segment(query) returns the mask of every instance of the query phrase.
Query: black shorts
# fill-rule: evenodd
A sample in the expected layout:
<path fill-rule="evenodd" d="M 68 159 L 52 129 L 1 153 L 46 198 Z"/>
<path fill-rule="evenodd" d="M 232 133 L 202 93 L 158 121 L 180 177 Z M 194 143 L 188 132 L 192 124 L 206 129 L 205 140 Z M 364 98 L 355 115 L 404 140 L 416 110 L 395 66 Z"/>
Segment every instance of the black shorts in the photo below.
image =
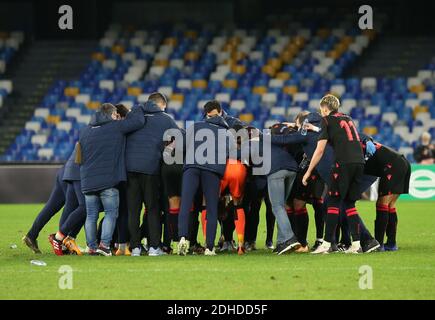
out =
<path fill-rule="evenodd" d="M 299 171 L 293 185 L 292 191 L 289 199 L 296 199 L 304 201 L 308 203 L 312 204 L 314 200 L 322 198 L 325 188 L 325 184 L 315 169 L 308 182 L 307 186 L 302 185 L 302 179 L 308 168 L 307 168 L 302 171 Z"/>
<path fill-rule="evenodd" d="M 378 195 L 382 196 L 394 194 L 405 194 L 409 193 L 409 185 L 411 173 L 411 165 L 406 158 L 402 156 L 392 163 L 384 166 L 382 174 L 380 177 L 378 191 Z"/>
<path fill-rule="evenodd" d="M 331 174 L 331 181 L 328 192 L 329 196 L 333 197 L 337 197 L 343 200 L 350 201 L 355 201 L 359 200 L 361 196 L 361 192 L 360 187 L 362 182 L 362 178 L 364 174 L 364 164 L 353 163 L 349 164 L 341 164 L 336 163 L 333 168 Z"/>
<path fill-rule="evenodd" d="M 170 198 L 176 196 L 181 197 L 182 180 L 183 170 L 183 164 L 172 164 L 170 165 L 163 163 L 161 169 L 161 176 L 165 194 Z"/>

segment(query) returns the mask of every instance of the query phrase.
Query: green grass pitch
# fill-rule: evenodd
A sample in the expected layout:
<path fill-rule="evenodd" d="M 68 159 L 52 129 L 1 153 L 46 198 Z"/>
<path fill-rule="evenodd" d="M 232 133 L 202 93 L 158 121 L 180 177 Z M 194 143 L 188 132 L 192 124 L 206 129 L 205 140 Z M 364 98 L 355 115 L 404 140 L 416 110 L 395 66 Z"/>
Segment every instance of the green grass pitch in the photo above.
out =
<path fill-rule="evenodd" d="M 259 250 L 240 257 L 236 254 L 221 254 L 215 257 L 200 256 L 126 257 L 55 256 L 51 251 L 47 239 L 48 233 L 56 231 L 57 215 L 40 234 L 39 242 L 43 255 L 35 255 L 21 243 L 21 237 L 28 229 L 42 205 L 0 205 L 0 299 L 7 299 L 435 299 L 435 217 L 434 202 L 402 202 L 398 203 L 399 222 L 398 243 L 400 248 L 398 252 L 357 255 L 338 254 L 322 256 L 314 256 L 307 254 L 292 254 L 276 256 L 264 249 L 264 211 L 262 215 L 258 241 Z M 59 268 L 64 264 L 73 268 L 73 289 L 59 289 Z M 373 289 L 359 289 L 359 268 L 363 265 L 369 265 L 373 271 Z M 360 202 L 358 208 L 368 226 L 373 230 L 374 202 Z M 30 265 L 31 259 L 40 259 L 48 264 L 44 267 Z M 310 243 L 314 241 L 314 227 L 312 222 L 309 232 Z M 85 246 L 83 230 L 78 239 L 79 245 Z M 312 209 L 309 218 L 313 220 Z M 16 250 L 10 247 L 16 243 Z"/>

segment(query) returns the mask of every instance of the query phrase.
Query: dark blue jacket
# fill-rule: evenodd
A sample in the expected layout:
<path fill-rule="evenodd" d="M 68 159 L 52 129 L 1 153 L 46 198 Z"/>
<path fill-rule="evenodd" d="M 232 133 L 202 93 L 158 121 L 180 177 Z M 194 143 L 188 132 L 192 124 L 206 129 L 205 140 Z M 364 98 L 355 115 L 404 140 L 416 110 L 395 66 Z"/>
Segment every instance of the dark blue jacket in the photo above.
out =
<path fill-rule="evenodd" d="M 75 161 L 77 146 L 76 146 L 73 151 L 69 158 L 65 164 L 65 168 L 63 176 L 62 180 L 66 181 L 80 181 L 80 166 Z"/>
<path fill-rule="evenodd" d="M 311 131 L 307 131 L 307 135 L 303 136 L 300 130 L 296 132 L 284 135 L 273 135 L 271 139 L 272 139 L 272 144 L 280 145 L 293 144 L 302 144 L 303 149 L 308 158 L 311 159 L 317 146 L 317 144 L 319 133 Z M 330 177 L 330 173 L 335 160 L 335 156 L 332 148 L 328 143 L 323 156 L 316 168 L 317 171 L 323 180 L 328 184 Z M 316 126 L 320 127 L 322 117 L 317 113 L 310 113 L 308 116 L 308 122 Z"/>
<path fill-rule="evenodd" d="M 229 127 L 225 120 L 220 116 L 214 116 L 203 121 L 197 122 L 186 130 L 186 156 L 184 170 L 191 168 L 197 168 L 212 171 L 222 177 L 224 174 L 226 167 L 226 160 L 230 154 L 230 150 L 235 150 L 236 147 L 234 137 L 225 133 Z M 204 162 L 206 163 L 198 163 L 194 152 L 201 146 L 205 148 L 207 139 L 206 137 L 199 141 L 195 141 L 195 137 L 199 130 L 206 129 L 202 132 L 211 132 L 215 143 L 208 141 L 214 148 L 212 157 L 214 156 L 212 163 Z M 227 138 L 228 139 L 218 140 L 218 134 L 219 130 L 223 130 Z M 222 163 L 217 160 L 222 160 Z M 222 153 L 218 154 L 220 150 Z M 217 146 L 219 142 L 220 146 Z"/>
<path fill-rule="evenodd" d="M 298 171 L 298 165 L 292 154 L 288 150 L 284 145 L 279 145 L 271 143 L 270 150 L 270 158 L 269 158 L 267 150 L 263 149 L 265 136 L 261 134 L 258 140 L 252 140 L 247 143 L 242 143 L 242 150 L 249 145 L 251 157 L 254 154 L 258 155 L 263 158 L 263 163 L 255 165 L 251 163 L 252 167 L 264 167 L 262 173 L 267 176 L 272 174 L 281 170 Z M 269 166 L 265 163 L 267 160 L 271 164 Z M 269 135 L 270 139 L 274 137 L 274 135 Z M 270 166 L 270 171 L 266 169 Z"/>
<path fill-rule="evenodd" d="M 165 146 L 165 142 L 163 139 L 165 131 L 169 129 L 179 129 L 176 123 L 168 114 L 163 111 L 154 103 L 149 101 L 143 106 L 145 113 L 145 125 L 140 129 L 132 133 L 127 136 L 126 153 L 127 172 L 136 172 L 151 175 L 156 175 L 160 174 L 160 170 L 162 159 L 162 154 Z"/>
<path fill-rule="evenodd" d="M 79 143 L 80 143 L 82 156 L 80 168 L 81 185 L 83 193 L 88 193 L 100 191 L 116 186 L 122 181 L 126 181 L 125 152 L 125 142 L 127 134 L 143 127 L 145 120 L 143 107 L 139 105 L 132 108 L 125 119 L 116 121 L 99 112 L 94 115 L 89 125 L 83 128 L 80 133 Z"/>
<path fill-rule="evenodd" d="M 235 117 L 228 115 L 223 109 L 222 111 L 222 116 L 227 123 L 229 127 L 229 128 L 233 128 L 235 124 L 240 125 L 247 125 L 239 119 Z"/>

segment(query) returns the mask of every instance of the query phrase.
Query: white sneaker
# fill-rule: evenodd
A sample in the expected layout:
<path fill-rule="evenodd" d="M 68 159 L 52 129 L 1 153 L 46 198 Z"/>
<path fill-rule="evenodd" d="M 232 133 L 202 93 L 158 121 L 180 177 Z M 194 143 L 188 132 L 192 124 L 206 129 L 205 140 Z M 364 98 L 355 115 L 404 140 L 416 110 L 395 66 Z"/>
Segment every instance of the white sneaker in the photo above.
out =
<path fill-rule="evenodd" d="M 324 242 L 315 249 L 317 250 L 312 251 L 311 254 L 328 254 L 331 247 L 331 243 L 324 241 L 322 241 Z"/>
<path fill-rule="evenodd" d="M 139 257 L 141 254 L 141 250 L 138 246 L 137 248 L 134 248 L 131 253 L 131 256 L 134 257 Z"/>
<path fill-rule="evenodd" d="M 159 256 L 166 255 L 166 253 L 160 248 L 154 249 L 156 248 L 150 247 L 148 254 L 148 256 Z"/>
<path fill-rule="evenodd" d="M 363 253 L 362 247 L 361 246 L 360 241 L 353 241 L 351 246 L 344 252 L 347 254 L 358 254 Z"/>
<path fill-rule="evenodd" d="M 208 247 L 205 251 L 204 255 L 207 256 L 215 256 L 217 255 L 214 248 L 212 249 L 214 250 L 209 250 Z"/>
<path fill-rule="evenodd" d="M 187 254 L 189 247 L 189 241 L 182 237 L 179 242 L 178 245 L 178 255 L 186 256 L 185 255 Z"/>

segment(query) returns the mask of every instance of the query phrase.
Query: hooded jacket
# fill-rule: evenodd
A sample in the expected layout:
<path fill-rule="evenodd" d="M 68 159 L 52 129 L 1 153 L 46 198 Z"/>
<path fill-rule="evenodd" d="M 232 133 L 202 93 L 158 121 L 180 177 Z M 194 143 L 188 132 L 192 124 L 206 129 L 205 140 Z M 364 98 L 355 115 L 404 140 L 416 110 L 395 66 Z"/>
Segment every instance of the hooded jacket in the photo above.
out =
<path fill-rule="evenodd" d="M 293 155 L 289 151 L 285 144 L 280 145 L 271 143 L 268 138 L 276 136 L 269 134 L 265 135 L 259 132 L 259 136 L 254 139 L 243 141 L 241 145 L 242 162 L 249 165 L 250 167 L 257 168 L 257 174 L 268 176 L 281 170 L 298 171 L 298 165 Z M 270 144 L 270 148 L 265 148 L 265 140 Z M 249 154 L 249 159 L 244 158 Z M 253 157 L 257 158 L 255 161 Z M 281 136 L 278 133 L 277 136 Z"/>
<path fill-rule="evenodd" d="M 126 180 L 125 153 L 125 143 L 127 134 L 143 127 L 145 120 L 143 107 L 139 105 L 132 108 L 132 111 L 128 113 L 125 120 L 114 121 L 108 116 L 100 112 L 96 112 L 89 124 L 81 130 L 79 141 L 81 148 L 81 158 L 80 171 L 81 185 L 83 193 L 91 193 L 100 191 L 117 186 L 121 182 Z"/>
<path fill-rule="evenodd" d="M 236 145 L 234 137 L 230 134 L 228 136 L 227 131 L 229 127 L 226 121 L 220 116 L 214 116 L 194 124 L 186 130 L 186 139 L 185 143 L 186 156 L 184 170 L 191 168 L 197 168 L 211 171 L 217 174 L 221 177 L 223 176 L 226 168 L 226 160 L 229 156 L 231 151 L 235 151 Z M 207 154 L 207 160 L 203 162 L 199 161 L 199 163 L 195 153 L 199 148 L 205 148 L 207 145 L 214 149 L 211 155 Z M 195 141 L 202 133 L 211 133 L 211 136 L 206 136 L 199 141 Z M 225 134 L 226 139 L 218 139 L 219 134 Z M 207 152 L 198 152 L 200 156 Z M 219 132 L 219 130 L 223 130 L 225 132 Z"/>
<path fill-rule="evenodd" d="M 77 148 L 77 144 L 72 153 L 65 164 L 64 169 L 64 173 L 62 179 L 64 181 L 80 181 L 80 168 L 79 164 L 75 162 Z"/>
<path fill-rule="evenodd" d="M 173 119 L 166 113 L 159 108 L 154 102 L 149 101 L 143 106 L 145 119 L 146 119 L 145 124 L 142 128 L 132 133 L 127 136 L 126 153 L 127 172 L 134 172 L 151 175 L 156 175 L 160 174 L 162 155 L 165 146 L 164 135 L 166 130 L 171 129 L 179 129 L 179 128 Z"/>
<path fill-rule="evenodd" d="M 247 124 L 243 122 L 239 119 L 235 117 L 229 115 L 224 111 L 226 110 L 222 110 L 222 115 L 223 119 L 227 122 L 229 128 L 233 128 L 236 124 L 239 125 L 243 126 Z"/>

